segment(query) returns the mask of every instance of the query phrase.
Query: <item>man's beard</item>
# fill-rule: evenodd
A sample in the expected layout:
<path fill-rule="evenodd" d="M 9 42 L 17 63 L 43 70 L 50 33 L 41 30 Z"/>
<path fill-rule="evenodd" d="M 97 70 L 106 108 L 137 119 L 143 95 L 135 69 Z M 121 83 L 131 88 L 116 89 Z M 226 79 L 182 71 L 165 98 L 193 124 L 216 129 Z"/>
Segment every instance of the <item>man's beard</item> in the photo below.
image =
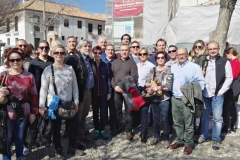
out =
<path fill-rule="evenodd" d="M 89 56 L 90 52 L 84 52 L 82 53 L 86 56 Z"/>

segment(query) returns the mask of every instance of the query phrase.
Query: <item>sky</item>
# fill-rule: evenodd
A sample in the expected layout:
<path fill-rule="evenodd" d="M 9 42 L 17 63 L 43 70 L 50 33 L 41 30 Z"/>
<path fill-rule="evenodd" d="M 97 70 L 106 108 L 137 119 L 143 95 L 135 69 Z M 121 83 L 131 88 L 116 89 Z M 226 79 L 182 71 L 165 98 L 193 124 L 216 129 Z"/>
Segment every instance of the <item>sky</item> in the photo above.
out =
<path fill-rule="evenodd" d="M 98 13 L 99 13 L 105 14 L 105 8 L 106 0 L 50 0 L 53 1 L 66 4 L 66 3 L 70 3 L 70 5 L 75 6 L 83 10 L 93 14 Z"/>

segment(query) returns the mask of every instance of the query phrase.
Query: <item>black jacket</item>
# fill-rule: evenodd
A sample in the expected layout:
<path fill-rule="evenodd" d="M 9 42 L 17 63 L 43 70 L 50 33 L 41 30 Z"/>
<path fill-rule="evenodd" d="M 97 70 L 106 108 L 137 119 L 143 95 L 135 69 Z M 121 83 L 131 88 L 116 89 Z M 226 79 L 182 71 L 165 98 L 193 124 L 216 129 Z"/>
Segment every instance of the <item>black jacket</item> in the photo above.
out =
<path fill-rule="evenodd" d="M 225 80 L 225 66 L 228 60 L 225 58 L 220 56 L 220 55 L 216 58 L 215 62 L 216 74 L 216 89 L 215 94 L 219 93 L 218 92 L 221 88 Z M 204 65 L 205 61 L 210 61 L 206 58 L 205 58 L 202 63 L 202 68 Z"/>
<path fill-rule="evenodd" d="M 73 68 L 75 72 L 77 80 L 79 92 L 79 102 L 80 104 L 83 100 L 84 93 L 86 85 L 86 83 L 88 76 L 88 71 L 83 58 L 82 54 L 79 52 L 78 52 L 73 55 L 66 58 L 65 62 L 67 65 L 71 65 Z"/>
<path fill-rule="evenodd" d="M 2 105 L 0 105 L 0 154 L 7 155 L 8 155 L 7 150 L 7 123 L 6 125 L 7 117 L 7 113 L 6 106 Z"/>

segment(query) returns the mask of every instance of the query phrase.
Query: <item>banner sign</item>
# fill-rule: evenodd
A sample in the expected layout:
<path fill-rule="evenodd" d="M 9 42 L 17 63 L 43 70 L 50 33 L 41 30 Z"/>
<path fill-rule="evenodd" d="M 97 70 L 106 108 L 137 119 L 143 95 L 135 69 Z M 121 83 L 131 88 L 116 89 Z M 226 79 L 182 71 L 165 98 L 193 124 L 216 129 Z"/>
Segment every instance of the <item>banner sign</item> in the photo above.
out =
<path fill-rule="evenodd" d="M 124 34 L 129 34 L 132 38 L 134 35 L 133 36 L 134 30 L 134 21 L 123 21 L 119 22 L 114 22 L 114 38 L 122 38 L 120 37 Z"/>
<path fill-rule="evenodd" d="M 116 18 L 123 17 L 136 16 L 143 12 L 143 0 L 114 0 L 113 13 L 113 17 Z"/>

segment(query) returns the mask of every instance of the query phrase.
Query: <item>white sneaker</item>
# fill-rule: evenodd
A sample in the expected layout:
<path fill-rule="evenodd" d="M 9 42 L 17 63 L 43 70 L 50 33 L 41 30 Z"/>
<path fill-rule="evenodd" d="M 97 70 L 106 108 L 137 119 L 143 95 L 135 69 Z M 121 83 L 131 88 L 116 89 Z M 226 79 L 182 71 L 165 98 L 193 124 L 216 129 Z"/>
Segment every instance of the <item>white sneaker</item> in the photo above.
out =
<path fill-rule="evenodd" d="M 30 154 L 30 150 L 28 148 L 24 147 L 23 154 L 23 155 L 27 155 Z"/>

